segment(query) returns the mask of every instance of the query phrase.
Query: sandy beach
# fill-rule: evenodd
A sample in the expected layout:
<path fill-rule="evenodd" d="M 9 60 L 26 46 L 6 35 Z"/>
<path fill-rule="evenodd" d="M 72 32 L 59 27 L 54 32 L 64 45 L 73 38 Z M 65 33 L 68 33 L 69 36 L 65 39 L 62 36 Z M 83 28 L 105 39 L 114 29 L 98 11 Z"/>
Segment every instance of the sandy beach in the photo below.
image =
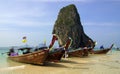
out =
<path fill-rule="evenodd" d="M 18 63 L 13 61 L 7 60 L 7 67 L 4 67 L 0 68 L 0 74 L 119 74 L 120 72 L 120 51 L 113 51 L 111 52 L 111 51 L 107 53 L 109 54 L 99 55 L 92 54 L 87 57 L 81 58 L 77 57 L 67 58 L 66 59 L 62 58 L 62 60 L 58 63 L 46 63 L 46 65 L 44 66 L 40 66 L 28 64 Z"/>

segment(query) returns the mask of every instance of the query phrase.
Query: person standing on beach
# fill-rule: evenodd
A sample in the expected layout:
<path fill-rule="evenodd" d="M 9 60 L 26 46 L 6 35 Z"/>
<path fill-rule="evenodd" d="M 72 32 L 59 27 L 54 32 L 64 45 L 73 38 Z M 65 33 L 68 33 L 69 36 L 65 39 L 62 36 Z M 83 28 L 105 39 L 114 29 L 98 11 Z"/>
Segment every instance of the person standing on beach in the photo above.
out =
<path fill-rule="evenodd" d="M 8 54 L 8 56 L 15 56 L 19 54 L 17 53 L 15 53 L 13 46 L 9 51 Z"/>

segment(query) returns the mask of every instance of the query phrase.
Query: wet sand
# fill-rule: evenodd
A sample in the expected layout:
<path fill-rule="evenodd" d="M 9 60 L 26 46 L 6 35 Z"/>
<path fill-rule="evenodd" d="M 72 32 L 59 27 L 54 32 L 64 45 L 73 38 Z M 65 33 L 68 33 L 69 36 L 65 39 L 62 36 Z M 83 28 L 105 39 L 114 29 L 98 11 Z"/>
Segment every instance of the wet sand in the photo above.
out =
<path fill-rule="evenodd" d="M 112 51 L 107 54 L 103 55 L 94 55 L 94 54 L 87 56 L 89 57 L 79 58 L 78 57 L 66 58 L 67 59 L 62 58 L 62 60 L 58 63 L 46 63 L 46 65 L 45 66 L 41 66 L 26 64 L 14 62 L 9 60 L 8 63 L 8 67 L 6 67 L 0 68 L 0 74 L 120 74 L 120 51 Z"/>

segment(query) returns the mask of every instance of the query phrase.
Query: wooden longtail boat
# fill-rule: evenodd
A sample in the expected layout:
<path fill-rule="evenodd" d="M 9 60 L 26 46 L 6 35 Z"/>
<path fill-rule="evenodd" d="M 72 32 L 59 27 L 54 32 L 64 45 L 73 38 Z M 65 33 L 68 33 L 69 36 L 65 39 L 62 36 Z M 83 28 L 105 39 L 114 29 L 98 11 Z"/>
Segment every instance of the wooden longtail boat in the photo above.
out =
<path fill-rule="evenodd" d="M 8 59 L 10 59 L 14 61 L 25 63 L 33 64 L 40 65 L 44 65 L 45 62 L 53 62 L 60 61 L 65 51 L 64 49 L 67 49 L 69 45 L 70 41 L 69 43 L 69 39 L 67 42 L 65 46 L 63 47 L 57 48 L 53 50 L 55 51 L 49 51 L 50 49 L 53 45 L 55 41 L 56 39 L 57 41 L 57 39 L 54 35 L 51 43 L 48 50 L 46 47 L 34 49 L 36 50 L 33 52 L 23 53 L 23 55 L 19 55 L 11 56 L 9 55 Z M 23 48 L 17 49 L 23 51 L 26 49 L 29 50 L 32 48 L 25 47 Z"/>
<path fill-rule="evenodd" d="M 44 65 L 45 62 L 47 58 L 49 53 L 49 49 L 46 48 L 48 47 L 41 47 L 37 48 L 33 51 L 35 52 L 30 52 L 24 53 L 24 51 L 22 55 L 17 55 L 11 56 L 9 51 L 8 53 L 8 59 L 19 62 L 33 64 L 40 65 Z M 33 49 L 30 47 L 24 47 L 17 49 L 23 51 L 25 50 L 30 51 L 30 49 Z"/>
<path fill-rule="evenodd" d="M 103 49 L 97 50 L 96 50 L 91 51 L 95 54 L 105 54 L 111 50 L 114 45 L 113 43 L 110 47 L 110 48 Z"/>
<path fill-rule="evenodd" d="M 8 59 L 10 59 L 14 61 L 25 63 L 33 64 L 40 65 L 44 65 L 46 58 L 48 55 L 49 50 L 47 49 L 45 50 L 41 50 L 33 52 L 26 54 L 15 56 L 9 56 Z"/>
<path fill-rule="evenodd" d="M 47 57 L 46 62 L 59 62 L 61 59 L 65 51 L 63 47 L 59 48 L 54 49 L 54 51 L 50 51 Z"/>
<path fill-rule="evenodd" d="M 88 56 L 88 52 L 89 54 L 88 49 L 89 48 L 79 48 L 75 50 L 71 49 L 68 49 L 67 47 L 67 51 L 68 57 L 79 57 Z M 72 39 L 70 37 L 69 43 L 71 44 L 72 43 Z"/>
<path fill-rule="evenodd" d="M 70 44 L 71 39 L 68 39 L 65 45 L 62 47 L 57 48 L 53 49 L 50 51 L 46 60 L 48 62 L 59 62 L 63 56 L 65 52 L 66 48 L 67 50 Z M 51 43 L 49 47 L 51 48 L 53 45 L 56 39 L 57 40 L 60 38 L 56 35 L 54 35 Z"/>
<path fill-rule="evenodd" d="M 78 48 L 80 49 L 72 50 L 68 51 L 68 56 L 73 57 L 79 57 L 88 56 L 88 49 L 84 48 L 86 49 L 82 48 Z"/>

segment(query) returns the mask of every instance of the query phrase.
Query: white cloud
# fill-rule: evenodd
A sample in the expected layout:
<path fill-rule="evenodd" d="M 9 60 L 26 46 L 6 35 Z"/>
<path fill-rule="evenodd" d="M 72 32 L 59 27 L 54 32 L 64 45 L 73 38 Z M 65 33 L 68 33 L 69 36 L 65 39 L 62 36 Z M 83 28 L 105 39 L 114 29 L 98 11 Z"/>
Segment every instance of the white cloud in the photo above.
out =
<path fill-rule="evenodd" d="M 35 27 L 40 26 L 44 26 L 51 25 L 51 21 L 47 22 L 41 20 L 44 20 L 42 19 L 49 16 L 50 10 L 49 13 L 47 9 L 48 7 L 46 4 L 42 3 L 33 3 L 21 2 L 17 2 L 17 0 L 13 0 L 13 1 L 8 3 L 6 2 L 2 2 L 0 1 L 1 2 L 0 5 L 0 12 L 1 10 L 0 15 L 0 30 L 4 31 L 5 30 L 9 30 L 11 26 L 20 27 L 28 27 L 37 26 Z M 5 4 L 3 3 L 7 3 L 7 5 Z M 9 29 L 8 27 L 9 25 Z"/>
<path fill-rule="evenodd" d="M 26 16 L 34 17 L 41 17 L 47 15 L 47 13 L 45 9 L 46 9 L 46 6 L 44 5 L 37 6 L 29 7 L 31 5 L 26 6 L 28 5 L 21 6 L 23 5 L 14 5 L 16 6 L 12 5 L 10 6 L 12 7 L 8 7 L 0 8 L 1 13 L 0 11 L 0 18 L 7 18 L 20 17 L 28 17 Z"/>
<path fill-rule="evenodd" d="M 40 26 L 48 26 L 53 24 L 53 22 L 47 22 L 35 21 L 31 21 L 27 20 L 29 21 L 24 20 L 26 21 L 22 20 L 0 20 L 1 27 L 2 26 L 13 26 L 24 27 L 28 27 L 37 26 L 35 27 Z"/>
<path fill-rule="evenodd" d="M 6 31 L 10 30 L 10 28 L 0 28 L 0 31 Z"/>

